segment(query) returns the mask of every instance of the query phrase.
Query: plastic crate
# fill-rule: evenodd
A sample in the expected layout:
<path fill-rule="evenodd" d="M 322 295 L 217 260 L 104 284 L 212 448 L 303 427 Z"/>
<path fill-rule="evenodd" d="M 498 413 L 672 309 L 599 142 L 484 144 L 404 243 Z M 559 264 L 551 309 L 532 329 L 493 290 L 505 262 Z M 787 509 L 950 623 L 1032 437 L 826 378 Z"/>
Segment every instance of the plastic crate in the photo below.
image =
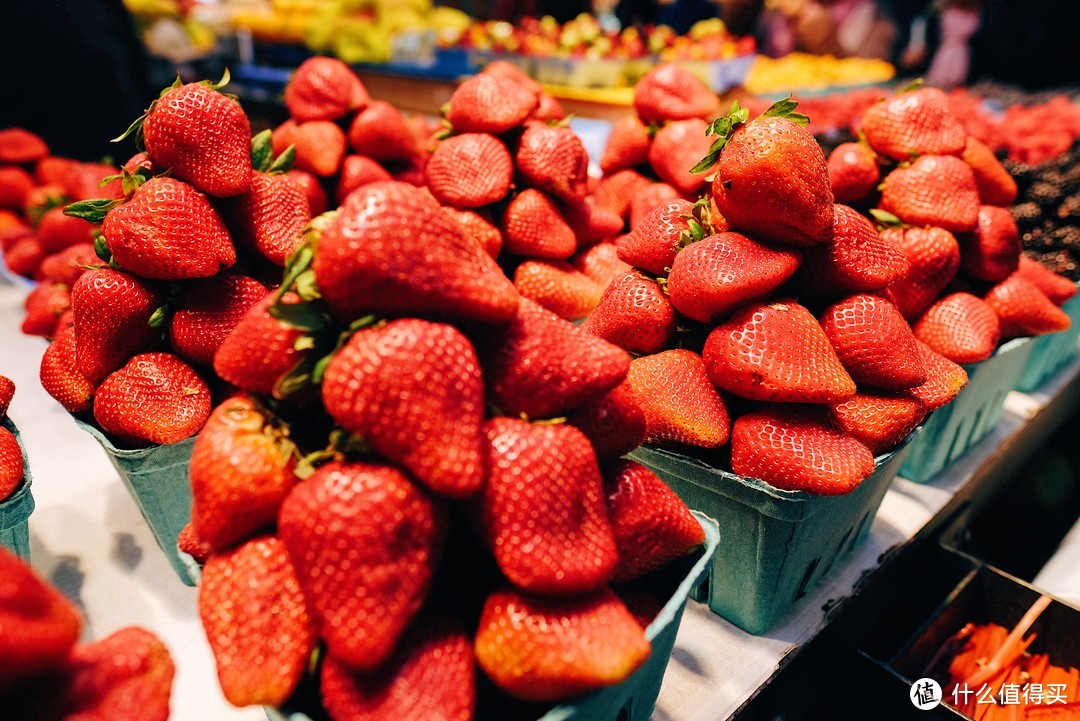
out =
<path fill-rule="evenodd" d="M 1030 359 L 1025 367 L 1017 388 L 1023 392 L 1032 392 L 1039 388 L 1073 359 L 1077 354 L 1080 341 L 1080 293 L 1064 304 L 1062 308 L 1072 320 L 1072 326 L 1064 331 L 1037 337 L 1032 342 L 1033 347 Z"/>
<path fill-rule="evenodd" d="M 877 457 L 875 471 L 852 492 L 841 496 L 819 496 L 799 491 L 780 490 L 761 481 L 714 468 L 701 460 L 664 449 L 641 447 L 629 456 L 654 471 L 692 508 L 717 519 L 726 539 L 725 551 L 715 557 L 704 596 L 700 600 L 707 602 L 711 610 L 752 634 L 763 633 L 836 564 L 838 560 L 867 537 L 875 514 L 911 443 L 921 429 L 917 429 L 895 450 Z"/>
<path fill-rule="evenodd" d="M 650 721 L 685 608 L 693 590 L 701 583 L 716 552 L 720 539 L 719 528 L 716 521 L 700 513 L 694 513 L 705 531 L 706 539 L 704 547 L 661 611 L 644 632 L 653 646 L 649 658 L 632 676 L 622 683 L 586 695 L 571 703 L 560 704 L 542 716 L 538 721 Z M 269 721 L 312 721 L 312 717 L 300 712 L 287 709 L 265 708 Z"/>
<path fill-rule="evenodd" d="M 936 410 L 926 422 L 924 432 L 913 444 L 899 473 L 903 478 L 920 483 L 926 483 L 993 431 L 999 419 L 1006 396 L 1015 389 L 1032 353 L 1033 345 L 1030 338 L 1013 339 L 1002 346 L 990 358 L 980 363 L 964 366 L 969 376 L 968 384 L 950 404 Z"/>
<path fill-rule="evenodd" d="M 30 550 L 28 520 L 35 507 L 35 503 L 31 491 L 31 474 L 27 454 L 18 431 L 10 419 L 5 418 L 0 425 L 13 433 L 21 448 L 24 468 L 24 477 L 21 484 L 10 497 L 0 504 L 0 544 L 27 561 L 30 557 Z"/>
<path fill-rule="evenodd" d="M 177 540 L 180 532 L 190 519 L 192 501 L 188 470 L 195 438 L 190 438 L 178 443 L 137 449 L 119 449 L 96 427 L 76 419 L 77 425 L 96 439 L 106 452 L 128 490 L 136 501 L 159 545 L 180 578 L 186 585 L 194 585 L 186 564 L 179 554 Z"/>

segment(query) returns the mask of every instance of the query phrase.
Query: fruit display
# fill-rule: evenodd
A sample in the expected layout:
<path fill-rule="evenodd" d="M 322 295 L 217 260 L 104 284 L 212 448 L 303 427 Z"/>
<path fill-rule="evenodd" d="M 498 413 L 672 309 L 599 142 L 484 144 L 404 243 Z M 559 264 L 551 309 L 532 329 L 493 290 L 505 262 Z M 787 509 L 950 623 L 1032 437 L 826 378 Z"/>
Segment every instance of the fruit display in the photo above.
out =
<path fill-rule="evenodd" d="M 895 78 L 895 68 L 888 62 L 876 59 L 856 58 L 838 58 L 827 55 L 814 55 L 803 53 L 792 53 L 776 59 L 761 55 L 757 56 L 744 83 L 745 90 L 756 95 L 831 88 L 843 86 L 884 83 Z"/>
<path fill-rule="evenodd" d="M 19 487 L 22 483 L 25 475 L 25 468 L 22 448 L 13 433 L 5 427 L 0 427 L 0 503 L 8 499 Z M 7 411 L 14 394 L 15 384 L 7 377 L 0 375 L 0 421 L 4 421 L 7 417 Z"/>

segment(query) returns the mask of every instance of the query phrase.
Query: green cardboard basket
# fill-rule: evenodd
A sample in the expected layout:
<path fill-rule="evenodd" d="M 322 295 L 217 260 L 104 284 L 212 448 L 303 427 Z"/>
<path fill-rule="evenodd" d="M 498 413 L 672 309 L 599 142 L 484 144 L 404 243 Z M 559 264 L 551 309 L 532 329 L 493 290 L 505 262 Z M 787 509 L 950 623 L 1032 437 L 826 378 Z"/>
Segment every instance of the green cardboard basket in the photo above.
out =
<path fill-rule="evenodd" d="M 938 409 L 930 416 L 920 437 L 913 443 L 899 474 L 903 478 L 920 483 L 926 483 L 993 431 L 999 419 L 1006 396 L 1015 389 L 1031 356 L 1034 345 L 1029 338 L 1018 338 L 1005 343 L 989 358 L 983 362 L 964 366 L 969 376 L 968 384 L 950 404 Z"/>
<path fill-rule="evenodd" d="M 653 646 L 648 661 L 623 683 L 588 694 L 571 703 L 559 704 L 541 717 L 538 721 L 648 721 L 652 715 L 685 608 L 693 590 L 702 582 L 721 538 L 716 520 L 695 511 L 695 516 L 705 531 L 706 540 L 704 549 L 661 611 L 644 632 Z M 278 709 L 266 707 L 268 721 L 313 721 L 306 713 L 284 708 Z"/>
<path fill-rule="evenodd" d="M 13 433 L 21 449 L 24 468 L 24 478 L 21 484 L 11 496 L 0 504 L 0 544 L 25 560 L 29 560 L 30 553 L 28 519 L 36 506 L 31 491 L 31 474 L 26 450 L 16 426 L 6 417 L 0 424 Z"/>
<path fill-rule="evenodd" d="M 1064 304 L 1062 308 L 1067 314 L 1072 322 L 1071 327 L 1067 330 L 1038 337 L 1032 340 L 1032 353 L 1019 382 L 1017 389 L 1026 393 L 1035 391 L 1056 374 L 1076 356 L 1080 339 L 1080 293 Z"/>
<path fill-rule="evenodd" d="M 780 490 L 764 482 L 715 468 L 701 460 L 661 448 L 641 447 L 629 456 L 654 471 L 692 508 L 718 520 L 725 536 L 725 549 L 714 558 L 710 578 L 702 598 L 714 612 L 754 635 L 764 632 L 836 564 L 837 560 L 868 537 L 871 524 L 908 448 L 920 429 L 915 429 L 895 451 L 876 457 L 876 470 L 853 491 L 843 496 L 820 496 L 798 491 Z"/>
<path fill-rule="evenodd" d="M 77 425 L 96 439 L 106 452 L 128 490 L 136 501 L 163 552 L 182 581 L 188 585 L 194 585 L 186 564 L 180 557 L 177 545 L 178 535 L 190 519 L 192 500 L 188 472 L 195 436 L 178 443 L 137 449 L 119 449 L 96 427 L 77 419 Z"/>

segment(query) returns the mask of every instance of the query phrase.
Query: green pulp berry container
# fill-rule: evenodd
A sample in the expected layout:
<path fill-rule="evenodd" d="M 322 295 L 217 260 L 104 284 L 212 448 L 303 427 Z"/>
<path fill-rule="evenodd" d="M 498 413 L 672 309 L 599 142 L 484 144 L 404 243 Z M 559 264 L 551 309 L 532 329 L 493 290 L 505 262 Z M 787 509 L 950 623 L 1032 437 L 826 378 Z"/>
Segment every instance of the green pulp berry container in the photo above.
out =
<path fill-rule="evenodd" d="M 22 482 L 12 495 L 0 503 L 0 544 L 25 560 L 30 559 L 30 549 L 28 519 L 36 506 L 31 491 L 31 474 L 26 450 L 22 443 L 19 432 L 9 418 L 5 418 L 0 425 L 13 433 L 22 451 L 24 474 Z"/>
<path fill-rule="evenodd" d="M 761 481 L 715 468 L 702 460 L 662 448 L 641 447 L 629 456 L 658 474 L 692 509 L 717 519 L 725 539 L 724 549 L 714 557 L 709 580 L 700 599 L 713 611 L 753 635 L 765 632 L 849 551 L 868 537 L 872 521 L 907 451 L 920 429 L 914 430 L 897 449 L 877 457 L 875 471 L 854 490 L 843 496 L 819 496 L 800 491 L 781 490 Z"/>
<path fill-rule="evenodd" d="M 686 605 L 693 591 L 703 580 L 713 559 L 720 541 L 720 532 L 716 521 L 700 513 L 694 513 L 705 532 L 706 539 L 704 549 L 699 551 L 689 570 L 660 612 L 647 628 L 645 633 L 653 648 L 647 661 L 624 682 L 583 696 L 571 702 L 560 704 L 543 715 L 538 721 L 650 721 Z M 310 715 L 287 708 L 276 709 L 267 707 L 266 711 L 269 721 L 309 721 L 325 718 L 320 714 Z"/>
<path fill-rule="evenodd" d="M 1031 338 L 1018 338 L 1005 343 L 989 358 L 983 362 L 964 366 L 968 374 L 968 384 L 951 403 L 934 411 L 927 421 L 923 432 L 913 444 L 899 474 L 903 478 L 920 483 L 926 483 L 993 431 L 1000 417 L 1006 396 L 1015 389 L 1031 356 L 1034 345 Z"/>
<path fill-rule="evenodd" d="M 1080 345 L 1080 293 L 1064 304 L 1061 309 L 1069 316 L 1072 323 L 1071 327 L 1065 331 L 1040 336 L 1032 340 L 1033 347 L 1029 361 L 1025 367 L 1017 389 L 1028 394 L 1038 389 L 1073 359 L 1077 354 Z"/>
<path fill-rule="evenodd" d="M 78 426 L 89 434 L 103 447 L 128 490 L 136 501 L 163 552 L 182 581 L 188 585 L 195 585 L 187 566 L 177 550 L 178 535 L 190 519 L 192 500 L 188 472 L 195 436 L 178 443 L 135 449 L 119 449 L 96 427 L 76 419 Z"/>

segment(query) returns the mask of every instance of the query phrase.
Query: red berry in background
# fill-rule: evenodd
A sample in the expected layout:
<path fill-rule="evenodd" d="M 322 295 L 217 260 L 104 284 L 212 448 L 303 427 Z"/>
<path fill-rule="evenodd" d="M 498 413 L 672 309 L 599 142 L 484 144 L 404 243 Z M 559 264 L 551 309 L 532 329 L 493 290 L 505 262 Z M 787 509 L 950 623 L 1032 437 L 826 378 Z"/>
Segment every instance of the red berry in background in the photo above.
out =
<path fill-rule="evenodd" d="M 676 64 L 666 63 L 654 68 L 644 75 L 635 86 L 634 108 L 643 122 L 677 120 L 712 117 L 719 114 L 719 99 L 696 75 Z"/>
<path fill-rule="evenodd" d="M 459 208 L 475 208 L 493 203 L 504 198 L 510 189 L 514 169 L 512 157 L 504 144 L 498 139 L 488 134 L 468 133 L 450 138 L 439 144 L 426 166 L 427 182 L 433 196 L 441 203 Z"/>
<path fill-rule="evenodd" d="M 848 205 L 859 205 L 869 200 L 880 180 L 880 173 L 874 153 L 867 146 L 857 143 L 842 143 L 835 148 L 828 158 L 827 165 L 830 183 L 836 203 Z"/>
<path fill-rule="evenodd" d="M 994 353 L 1001 335 L 1000 323 L 996 313 L 985 301 L 969 293 L 959 292 L 945 296 L 932 305 L 922 317 L 912 326 L 916 337 L 938 353 L 957 364 L 969 364 L 984 360 Z"/>
<path fill-rule="evenodd" d="M 335 120 L 367 105 L 370 99 L 361 81 L 346 64 L 336 58 L 322 57 L 311 57 L 299 65 L 285 89 L 284 101 L 291 117 L 300 122 L 312 120 Z"/>
<path fill-rule="evenodd" d="M 457 133 L 482 133 L 501 134 L 522 124 L 537 106 L 538 98 L 537 92 L 526 83 L 491 73 L 481 73 L 466 80 L 455 90 L 448 103 L 447 118 Z"/>

